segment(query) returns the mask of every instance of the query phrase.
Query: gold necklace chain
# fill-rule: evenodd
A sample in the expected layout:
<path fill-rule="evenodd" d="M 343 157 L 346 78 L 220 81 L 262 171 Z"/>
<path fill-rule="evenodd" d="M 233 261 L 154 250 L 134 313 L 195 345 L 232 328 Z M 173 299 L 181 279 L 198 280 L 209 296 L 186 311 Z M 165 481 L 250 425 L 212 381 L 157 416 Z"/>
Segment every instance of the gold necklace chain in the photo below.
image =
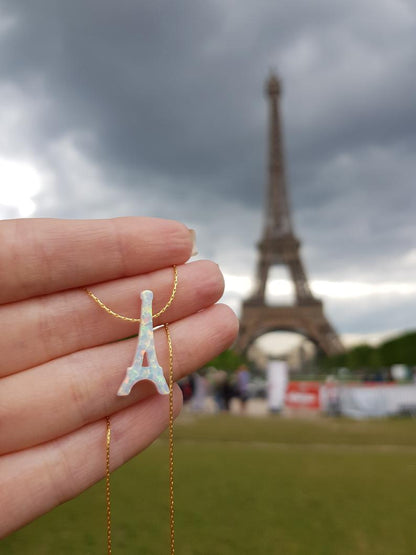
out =
<path fill-rule="evenodd" d="M 115 312 L 111 309 L 96 296 L 93 292 L 86 288 L 83 290 L 104 310 L 109 314 L 114 317 L 122 320 L 136 323 L 140 323 L 141 319 L 137 318 L 128 317 Z M 153 315 L 153 319 L 158 317 L 165 312 L 171 305 L 173 301 L 176 294 L 178 279 L 177 267 L 174 264 L 173 268 L 174 274 L 174 281 L 172 290 L 171 295 L 168 301 L 163 308 Z"/>
<path fill-rule="evenodd" d="M 174 435 L 173 437 L 174 419 L 173 388 L 173 351 L 169 325 L 165 322 L 164 327 L 166 334 L 168 346 L 169 360 L 169 422 L 168 426 L 169 458 L 169 513 L 170 535 L 170 554 L 174 555 L 175 553 L 174 490 Z M 106 522 L 107 544 L 107 554 L 112 555 L 111 514 L 110 454 L 111 436 L 111 426 L 110 417 L 106 416 L 106 465 L 105 480 L 106 496 Z M 91 291 L 85 288 L 84 291 L 104 310 L 112 316 L 125 321 L 140 323 L 140 318 L 132 318 L 116 313 L 106 305 Z M 174 274 L 174 281 L 171 295 L 168 301 L 160 311 L 153 315 L 153 320 L 166 311 L 172 303 L 176 294 L 178 278 L 177 268 L 174 264 L 173 268 Z"/>
<path fill-rule="evenodd" d="M 171 555 L 174 555 L 175 551 L 175 532 L 174 509 L 174 439 L 173 435 L 174 419 L 173 396 L 173 354 L 172 343 L 168 324 L 164 324 L 167 339 L 169 355 L 169 423 L 168 430 L 169 452 L 169 509 L 170 531 L 170 549 Z"/>
<path fill-rule="evenodd" d="M 107 551 L 108 555 L 111 555 L 112 551 L 111 524 L 111 505 L 110 472 L 110 455 L 111 433 L 111 426 L 110 419 L 107 415 L 106 420 L 106 474 L 105 478 L 106 494 L 106 510 L 107 532 Z"/>

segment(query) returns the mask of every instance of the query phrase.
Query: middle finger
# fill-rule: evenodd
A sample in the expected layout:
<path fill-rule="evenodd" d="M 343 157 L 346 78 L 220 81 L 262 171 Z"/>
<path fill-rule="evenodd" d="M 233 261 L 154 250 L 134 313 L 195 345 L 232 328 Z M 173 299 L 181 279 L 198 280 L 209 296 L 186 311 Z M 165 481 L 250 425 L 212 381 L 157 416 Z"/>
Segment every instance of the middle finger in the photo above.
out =
<path fill-rule="evenodd" d="M 8 356 L 0 359 L 0 377 L 12 374 L 63 356 L 72 352 L 117 340 L 137 334 L 139 324 L 119 320 L 108 314 L 79 288 L 67 291 L 0 306 L 0 352 L 7 352 Z M 217 265 L 209 261 L 196 261 L 178 267 L 178 283 L 176 296 L 168 310 L 154 321 L 155 325 L 171 322 L 183 318 L 216 302 L 222 294 L 224 284 L 222 275 Z M 112 309 L 119 313 L 134 317 L 140 316 L 140 292 L 146 288 L 154 291 L 153 314 L 165 305 L 171 294 L 173 283 L 173 268 L 166 268 L 149 274 L 121 279 L 90 286 L 91 290 Z"/>

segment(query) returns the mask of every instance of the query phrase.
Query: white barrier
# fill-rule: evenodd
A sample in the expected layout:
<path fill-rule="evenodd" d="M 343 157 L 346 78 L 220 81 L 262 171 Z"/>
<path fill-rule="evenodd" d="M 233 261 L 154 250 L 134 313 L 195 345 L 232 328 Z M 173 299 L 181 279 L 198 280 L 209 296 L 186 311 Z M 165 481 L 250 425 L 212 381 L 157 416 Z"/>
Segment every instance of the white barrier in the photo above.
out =
<path fill-rule="evenodd" d="M 353 418 L 381 417 L 390 416 L 406 412 L 411 412 L 416 414 L 416 385 L 374 384 L 368 385 L 365 384 L 357 386 L 337 386 L 337 406 L 340 414 Z M 322 399 L 328 396 L 322 391 Z M 324 411 L 327 407 L 324 401 L 323 405 Z M 321 389 L 326 390 L 326 385 Z M 334 393 L 332 385 L 332 394 Z"/>

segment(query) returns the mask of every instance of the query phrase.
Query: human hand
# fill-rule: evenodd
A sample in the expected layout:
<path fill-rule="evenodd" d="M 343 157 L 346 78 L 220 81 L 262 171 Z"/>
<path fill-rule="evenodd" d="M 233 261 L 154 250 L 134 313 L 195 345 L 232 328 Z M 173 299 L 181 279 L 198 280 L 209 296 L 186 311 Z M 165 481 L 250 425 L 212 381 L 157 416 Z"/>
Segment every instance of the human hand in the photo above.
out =
<path fill-rule="evenodd" d="M 136 317 L 140 314 L 140 290 L 150 289 L 154 292 L 153 307 L 155 313 L 168 301 L 171 292 L 173 276 L 172 265 L 178 265 L 178 285 L 176 297 L 169 309 L 155 321 L 156 326 L 169 321 L 174 353 L 174 375 L 176 380 L 199 368 L 230 345 L 235 339 L 238 327 L 236 317 L 227 306 L 213 304 L 222 296 L 223 280 L 217 265 L 205 260 L 184 264 L 191 255 L 192 239 L 188 228 L 176 222 L 146 218 L 121 218 L 112 220 L 78 221 L 42 220 L 7 220 L 0 223 L 0 459 L 0 538 L 75 496 L 105 476 L 105 416 L 111 416 L 112 435 L 111 454 L 111 471 L 152 443 L 168 425 L 168 397 L 156 394 L 153 385 L 148 382 L 137 383 L 128 397 L 116 397 L 117 390 L 134 355 L 137 339 L 117 340 L 137 334 L 139 325 L 115 319 L 99 308 L 81 288 L 87 287 L 116 312 Z M 167 378 L 168 350 L 164 328 L 155 331 L 156 353 Z M 174 415 L 179 413 L 182 401 L 179 387 L 174 388 Z"/>

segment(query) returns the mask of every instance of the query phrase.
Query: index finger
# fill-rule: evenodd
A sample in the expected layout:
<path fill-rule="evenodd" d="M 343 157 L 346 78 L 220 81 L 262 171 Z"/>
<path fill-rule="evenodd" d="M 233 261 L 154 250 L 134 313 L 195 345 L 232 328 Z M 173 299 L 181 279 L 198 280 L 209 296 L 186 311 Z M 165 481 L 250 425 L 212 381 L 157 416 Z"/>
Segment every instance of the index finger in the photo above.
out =
<path fill-rule="evenodd" d="M 105 281 L 145 273 L 176 264 L 182 264 L 189 259 L 192 249 L 192 236 L 190 230 L 183 224 L 175 221 L 152 218 L 134 217 L 103 220 L 71 220 L 37 219 L 5 220 L 0 223 L 0 304 L 6 303 L 81 286 L 91 283 Z"/>

